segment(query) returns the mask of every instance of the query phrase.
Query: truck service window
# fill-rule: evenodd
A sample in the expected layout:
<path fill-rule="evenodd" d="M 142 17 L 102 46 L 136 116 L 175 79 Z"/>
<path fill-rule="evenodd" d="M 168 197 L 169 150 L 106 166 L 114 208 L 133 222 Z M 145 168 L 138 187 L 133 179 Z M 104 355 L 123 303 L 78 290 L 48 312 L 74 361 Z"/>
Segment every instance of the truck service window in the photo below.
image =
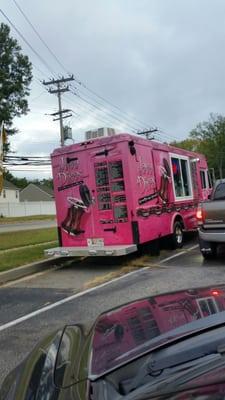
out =
<path fill-rule="evenodd" d="M 123 178 L 123 174 L 122 161 L 120 160 L 118 161 L 110 162 L 109 165 L 109 171 L 111 180 Z"/>
<path fill-rule="evenodd" d="M 111 187 L 112 192 L 115 192 L 124 191 L 125 189 L 124 181 L 121 180 L 121 181 L 112 182 Z"/>
<path fill-rule="evenodd" d="M 209 173 L 209 171 L 207 171 L 207 175 L 208 179 L 209 188 L 212 188 L 212 182 L 211 177 Z"/>
<path fill-rule="evenodd" d="M 122 219 L 127 218 L 128 214 L 127 213 L 127 207 L 124 205 L 120 205 L 122 206 L 115 206 L 114 209 L 114 217 L 117 221 L 117 219 Z"/>
<path fill-rule="evenodd" d="M 105 168 L 99 168 L 95 170 L 96 180 L 96 185 L 99 186 L 108 185 L 109 183 L 108 172 L 107 167 L 103 167 Z"/>
<path fill-rule="evenodd" d="M 187 160 L 182 159 L 180 160 L 181 164 L 181 168 L 182 172 L 183 182 L 184 195 L 186 196 L 190 196 L 191 193 L 190 188 L 188 177 L 187 162 Z"/>
<path fill-rule="evenodd" d="M 175 196 L 178 197 L 187 197 L 191 196 L 191 189 L 189 172 L 188 167 L 188 161 L 185 159 L 176 157 L 172 157 L 171 160 L 172 164 L 173 178 L 175 192 Z"/>
<path fill-rule="evenodd" d="M 206 182 L 205 171 L 203 170 L 200 171 L 201 185 L 202 189 L 206 189 L 207 185 L 206 187 Z"/>

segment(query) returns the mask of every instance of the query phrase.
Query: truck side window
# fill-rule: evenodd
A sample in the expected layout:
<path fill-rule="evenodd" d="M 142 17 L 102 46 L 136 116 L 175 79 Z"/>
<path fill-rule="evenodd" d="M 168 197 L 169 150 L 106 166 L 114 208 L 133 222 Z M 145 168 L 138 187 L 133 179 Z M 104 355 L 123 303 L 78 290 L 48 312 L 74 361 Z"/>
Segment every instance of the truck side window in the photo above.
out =
<path fill-rule="evenodd" d="M 186 197 L 191 195 L 190 176 L 188 168 L 188 163 L 187 159 L 175 157 L 171 157 L 172 164 L 173 178 L 175 193 L 176 197 Z"/>
<path fill-rule="evenodd" d="M 214 200 L 224 200 L 225 198 L 225 183 L 220 183 L 216 188 L 214 195 Z"/>
<path fill-rule="evenodd" d="M 180 166 L 179 159 L 175 158 L 172 158 L 172 164 L 173 174 L 175 190 L 176 197 L 180 197 L 184 196 L 183 187 L 182 183 L 181 176 Z"/>
<path fill-rule="evenodd" d="M 208 182 L 209 188 L 212 188 L 212 181 L 211 177 L 209 173 L 209 171 L 207 171 Z"/>
<path fill-rule="evenodd" d="M 205 171 L 203 170 L 200 171 L 201 185 L 202 189 L 206 189 L 207 186 L 206 183 Z"/>

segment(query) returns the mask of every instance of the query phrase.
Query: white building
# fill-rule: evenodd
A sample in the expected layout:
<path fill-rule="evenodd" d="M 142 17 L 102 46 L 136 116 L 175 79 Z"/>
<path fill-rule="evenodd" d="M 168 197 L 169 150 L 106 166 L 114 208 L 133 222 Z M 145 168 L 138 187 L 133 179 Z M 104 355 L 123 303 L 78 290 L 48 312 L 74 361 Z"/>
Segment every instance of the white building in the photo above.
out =
<path fill-rule="evenodd" d="M 12 183 L 4 179 L 3 184 L 3 189 L 0 195 L 0 203 L 19 203 L 19 188 L 18 188 Z"/>
<path fill-rule="evenodd" d="M 90 130 L 85 132 L 85 139 L 88 140 L 100 137 L 112 136 L 116 134 L 116 130 L 114 128 L 102 127 L 104 128 L 99 128 L 95 130 Z"/>

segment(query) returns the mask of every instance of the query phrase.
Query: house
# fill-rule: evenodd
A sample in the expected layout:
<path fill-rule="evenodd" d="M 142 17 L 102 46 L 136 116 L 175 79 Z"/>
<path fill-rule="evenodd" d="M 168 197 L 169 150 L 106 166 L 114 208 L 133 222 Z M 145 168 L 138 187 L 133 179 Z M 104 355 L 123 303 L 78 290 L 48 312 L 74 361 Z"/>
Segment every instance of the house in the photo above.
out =
<path fill-rule="evenodd" d="M 52 189 L 47 186 L 39 184 L 29 183 L 25 188 L 20 191 L 20 201 L 23 202 L 27 201 L 31 202 L 48 201 L 54 201 L 54 193 L 53 189 Z"/>
<path fill-rule="evenodd" d="M 19 203 L 19 188 L 17 187 L 12 183 L 4 179 L 3 182 L 3 189 L 0 195 L 0 203 Z"/>

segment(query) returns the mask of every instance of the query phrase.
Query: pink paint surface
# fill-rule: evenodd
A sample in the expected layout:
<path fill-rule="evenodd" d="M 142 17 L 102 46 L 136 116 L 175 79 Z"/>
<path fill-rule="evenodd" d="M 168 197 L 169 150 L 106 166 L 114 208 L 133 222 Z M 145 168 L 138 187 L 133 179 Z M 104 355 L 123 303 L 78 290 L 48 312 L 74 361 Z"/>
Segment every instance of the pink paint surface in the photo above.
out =
<path fill-rule="evenodd" d="M 183 219 L 186 229 L 194 229 L 197 225 L 195 215 L 197 203 L 207 198 L 210 191 L 209 187 L 201 189 L 200 170 L 207 171 L 207 164 L 204 156 L 127 134 L 121 134 L 111 137 L 98 139 L 57 149 L 52 153 L 52 165 L 58 226 L 61 230 L 62 238 L 62 246 L 87 246 L 89 239 L 97 239 L 106 245 L 123 245 L 135 243 L 139 236 L 139 242 L 143 243 L 171 233 L 175 216 L 180 215 Z M 188 161 L 191 184 L 189 189 L 190 195 L 176 198 L 173 180 L 173 171 L 177 169 L 170 159 L 175 155 L 186 157 Z M 190 159 L 199 161 L 189 162 Z"/>

